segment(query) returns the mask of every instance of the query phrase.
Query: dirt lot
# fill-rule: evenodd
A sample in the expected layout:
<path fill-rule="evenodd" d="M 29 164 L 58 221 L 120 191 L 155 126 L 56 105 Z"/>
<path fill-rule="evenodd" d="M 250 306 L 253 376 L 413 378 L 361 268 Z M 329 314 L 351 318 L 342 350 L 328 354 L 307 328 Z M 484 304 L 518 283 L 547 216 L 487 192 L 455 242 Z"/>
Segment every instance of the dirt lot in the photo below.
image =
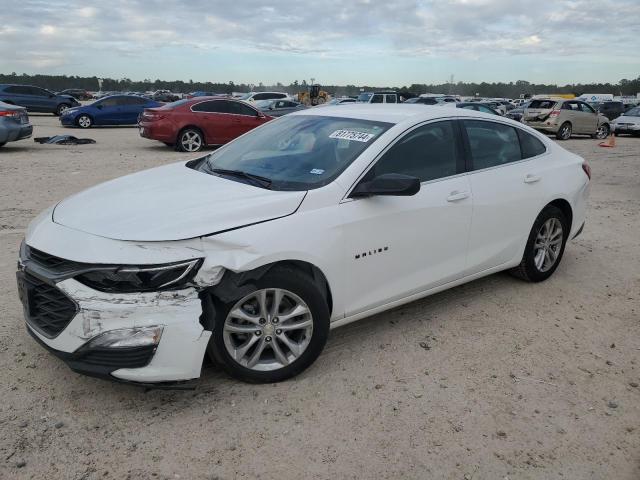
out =
<path fill-rule="evenodd" d="M 442 479 L 639 479 L 640 470 L 640 138 L 620 138 L 615 149 L 599 148 L 595 139 L 574 139 L 562 145 L 588 158 L 594 173 L 591 205 L 584 234 L 568 246 L 561 266 L 549 281 L 532 286 L 500 273 L 333 331 L 326 349 L 315 365 L 293 381 L 263 386 L 241 384 L 208 366 L 196 391 L 154 391 L 78 376 L 39 346 L 26 334 L 14 279 L 17 251 L 28 222 L 42 209 L 83 188 L 133 171 L 188 158 L 160 144 L 140 138 L 133 128 L 107 128 L 65 132 L 95 138 L 98 144 L 75 147 L 35 145 L 30 139 L 0 148 L 0 392 L 0 478 L 79 479 L 391 478 Z M 63 132 L 54 116 L 32 116 L 36 137 Z"/>

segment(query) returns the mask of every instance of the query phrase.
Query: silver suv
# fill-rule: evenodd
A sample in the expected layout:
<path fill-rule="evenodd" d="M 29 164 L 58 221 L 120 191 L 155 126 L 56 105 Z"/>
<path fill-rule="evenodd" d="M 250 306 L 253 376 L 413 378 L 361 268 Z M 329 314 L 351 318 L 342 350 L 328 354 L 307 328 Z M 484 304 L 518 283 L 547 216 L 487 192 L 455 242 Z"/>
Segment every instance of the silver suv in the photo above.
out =
<path fill-rule="evenodd" d="M 534 99 L 525 110 L 521 121 L 528 126 L 547 133 L 553 133 L 560 140 L 568 140 L 572 134 L 584 134 L 600 139 L 606 138 L 611 130 L 608 118 L 597 112 L 587 103 L 573 99 Z"/>

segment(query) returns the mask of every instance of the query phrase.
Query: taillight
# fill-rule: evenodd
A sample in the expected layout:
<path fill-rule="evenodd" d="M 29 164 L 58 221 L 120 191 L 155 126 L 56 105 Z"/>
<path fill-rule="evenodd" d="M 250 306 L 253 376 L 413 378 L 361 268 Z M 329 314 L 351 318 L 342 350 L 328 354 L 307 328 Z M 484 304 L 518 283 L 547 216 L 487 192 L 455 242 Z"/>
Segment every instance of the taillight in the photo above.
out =
<path fill-rule="evenodd" d="M 555 117 L 559 116 L 561 112 L 559 111 L 561 110 L 554 110 L 548 115 L 551 117 Z"/>
<path fill-rule="evenodd" d="M 591 180 L 592 174 L 591 168 L 587 162 L 586 161 L 582 163 L 582 168 L 585 173 L 589 179 L 590 180 Z"/>
<path fill-rule="evenodd" d="M 0 117 L 10 117 L 19 118 L 20 116 L 20 112 L 15 110 L 0 110 Z"/>

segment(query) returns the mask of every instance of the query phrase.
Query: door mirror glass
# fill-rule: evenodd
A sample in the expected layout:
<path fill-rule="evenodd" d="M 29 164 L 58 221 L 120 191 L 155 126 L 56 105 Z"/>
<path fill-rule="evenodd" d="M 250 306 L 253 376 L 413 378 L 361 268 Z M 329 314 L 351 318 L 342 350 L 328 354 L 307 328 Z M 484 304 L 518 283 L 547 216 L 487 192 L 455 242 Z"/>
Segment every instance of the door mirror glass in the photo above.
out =
<path fill-rule="evenodd" d="M 420 180 L 416 177 L 394 173 L 390 173 L 377 176 L 370 181 L 362 181 L 353 191 L 350 197 L 383 196 L 412 196 L 419 192 L 420 188 Z"/>

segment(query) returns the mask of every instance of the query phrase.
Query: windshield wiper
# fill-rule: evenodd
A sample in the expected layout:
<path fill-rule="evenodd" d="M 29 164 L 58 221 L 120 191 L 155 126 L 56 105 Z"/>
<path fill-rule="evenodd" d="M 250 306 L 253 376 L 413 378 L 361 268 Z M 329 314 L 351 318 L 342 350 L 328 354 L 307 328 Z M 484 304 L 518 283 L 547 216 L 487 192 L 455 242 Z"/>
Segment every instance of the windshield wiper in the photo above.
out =
<path fill-rule="evenodd" d="M 235 177 L 244 178 L 253 182 L 253 184 L 259 186 L 263 188 L 269 189 L 272 183 L 272 180 L 266 177 L 261 176 L 238 170 L 223 169 L 217 168 L 213 168 L 211 172 L 222 175 L 234 176 Z"/>

